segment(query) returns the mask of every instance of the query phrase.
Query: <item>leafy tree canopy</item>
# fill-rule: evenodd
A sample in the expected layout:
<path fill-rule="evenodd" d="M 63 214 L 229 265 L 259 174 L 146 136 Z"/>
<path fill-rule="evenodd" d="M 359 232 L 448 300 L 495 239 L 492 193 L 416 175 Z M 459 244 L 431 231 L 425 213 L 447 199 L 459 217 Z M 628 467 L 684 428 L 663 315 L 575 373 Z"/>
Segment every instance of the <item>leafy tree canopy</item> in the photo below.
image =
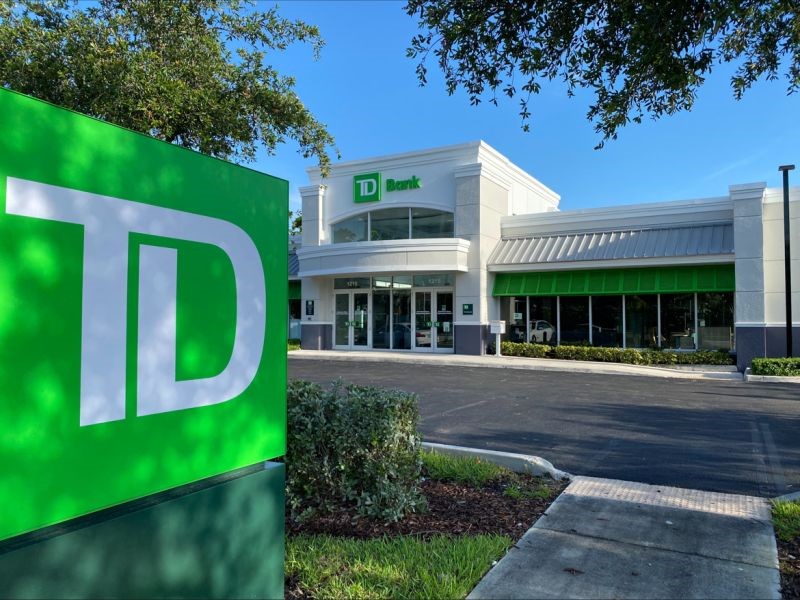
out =
<path fill-rule="evenodd" d="M 757 80 L 785 76 L 789 94 L 800 87 L 800 4 L 793 0 L 408 0 L 405 11 L 418 17 L 421 33 L 413 38 L 407 55 L 417 60 L 417 74 L 421 85 L 427 84 L 427 60 L 431 53 L 443 73 L 448 94 L 463 88 L 474 105 L 486 97 L 496 105 L 498 96 L 519 97 L 524 130 L 530 125 L 529 98 L 548 80 L 563 80 L 570 96 L 581 87 L 592 91 L 595 99 L 586 114 L 602 138 L 598 148 L 608 139 L 615 139 L 620 128 L 632 121 L 639 124 L 646 113 L 655 118 L 692 108 L 698 88 L 716 65 L 733 62 L 737 67 L 730 84 L 737 99 Z"/>
<path fill-rule="evenodd" d="M 302 209 L 295 212 L 290 210 L 289 213 L 289 236 L 298 235 L 302 233 Z"/>
<path fill-rule="evenodd" d="M 294 78 L 281 74 L 268 64 L 269 55 L 296 43 L 309 43 L 316 59 L 323 44 L 317 27 L 279 17 L 276 7 L 261 11 L 251 0 L 98 0 L 92 4 L 71 0 L 0 0 L 0 85 L 216 157 L 247 162 L 254 160 L 259 143 L 272 153 L 280 143 L 295 139 L 303 156 L 317 158 L 324 172 L 330 164 L 329 150 L 334 142 L 324 125 L 317 121 L 294 92 Z"/>

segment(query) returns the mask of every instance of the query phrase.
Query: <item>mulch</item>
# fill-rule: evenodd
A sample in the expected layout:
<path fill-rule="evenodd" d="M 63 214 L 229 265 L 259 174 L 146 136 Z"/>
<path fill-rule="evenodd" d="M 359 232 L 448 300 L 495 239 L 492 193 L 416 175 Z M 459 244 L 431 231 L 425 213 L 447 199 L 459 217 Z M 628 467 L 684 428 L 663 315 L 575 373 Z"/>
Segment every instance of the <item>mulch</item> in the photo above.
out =
<path fill-rule="evenodd" d="M 781 593 L 783 600 L 800 600 L 800 539 L 795 539 L 788 542 L 783 541 L 776 537 L 780 566 L 781 588 Z"/>
<path fill-rule="evenodd" d="M 299 524 L 287 517 L 285 523 L 287 535 L 306 534 L 322 534 L 361 539 L 377 538 L 385 536 L 414 535 L 427 539 L 435 535 L 453 535 L 502 534 L 518 541 L 566 487 L 567 483 L 515 473 L 513 480 L 499 480 L 480 489 L 460 484 L 430 480 L 423 481 L 421 488 L 428 502 L 428 510 L 424 513 L 407 515 L 401 522 L 389 523 L 364 518 L 356 519 L 346 514 L 319 516 Z M 534 489 L 546 484 L 552 491 L 550 498 L 512 498 L 503 493 L 512 482 L 518 487 Z M 295 577 L 288 577 L 285 582 L 285 597 L 289 600 L 305 600 L 312 598 Z"/>
<path fill-rule="evenodd" d="M 420 514 L 411 514 L 399 522 L 389 523 L 364 518 L 355 519 L 346 514 L 319 516 L 299 525 L 286 517 L 286 534 L 323 534 L 362 539 L 401 535 L 414 535 L 426 538 L 439 534 L 454 535 L 499 534 L 518 539 L 525 533 L 565 487 L 567 483 L 516 474 L 517 485 L 536 487 L 544 483 L 554 491 L 549 499 L 531 498 L 513 499 L 503 493 L 511 482 L 499 480 L 479 489 L 460 484 L 429 480 L 423 482 L 421 488 L 428 502 L 428 511 Z"/>

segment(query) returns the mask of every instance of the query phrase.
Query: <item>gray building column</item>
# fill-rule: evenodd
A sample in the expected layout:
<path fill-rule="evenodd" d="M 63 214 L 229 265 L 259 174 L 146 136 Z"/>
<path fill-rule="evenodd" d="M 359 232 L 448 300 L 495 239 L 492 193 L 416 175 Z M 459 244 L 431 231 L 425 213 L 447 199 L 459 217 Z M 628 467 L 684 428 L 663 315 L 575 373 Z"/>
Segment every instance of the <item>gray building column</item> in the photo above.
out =
<path fill-rule="evenodd" d="M 754 357 L 766 357 L 766 331 L 764 281 L 763 197 L 766 186 L 764 182 L 753 183 L 730 186 L 729 191 L 734 207 L 735 286 L 735 318 L 737 365 L 740 370 L 747 368 Z"/>

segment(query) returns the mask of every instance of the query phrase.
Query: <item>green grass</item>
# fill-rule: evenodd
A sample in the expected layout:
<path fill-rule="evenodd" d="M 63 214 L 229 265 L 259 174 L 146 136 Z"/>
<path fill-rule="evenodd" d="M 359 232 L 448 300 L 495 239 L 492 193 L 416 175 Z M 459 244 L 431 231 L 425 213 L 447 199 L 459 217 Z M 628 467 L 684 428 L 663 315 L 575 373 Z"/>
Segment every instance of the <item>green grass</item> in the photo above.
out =
<path fill-rule="evenodd" d="M 774 528 L 778 537 L 784 541 L 790 541 L 800 536 L 800 502 L 774 502 L 772 511 Z"/>
<path fill-rule="evenodd" d="M 286 538 L 286 575 L 299 577 L 303 587 L 315 598 L 464 598 L 475 586 L 494 561 L 500 558 L 514 542 L 509 537 L 496 535 L 482 535 L 457 537 L 437 536 L 425 541 L 413 536 L 388 537 L 370 540 L 356 540 L 322 535 L 316 536 L 299 535 Z"/>
<path fill-rule="evenodd" d="M 301 349 L 300 348 L 300 340 L 296 339 L 289 339 L 287 345 L 287 351 L 292 351 Z"/>
<path fill-rule="evenodd" d="M 533 487 L 514 483 L 504 490 L 504 494 L 509 497 L 516 500 L 525 499 L 531 499 L 535 498 L 542 499 L 550 499 L 555 492 L 546 485 L 540 485 Z"/>
<path fill-rule="evenodd" d="M 429 477 L 434 480 L 455 482 L 478 487 L 503 477 L 507 476 L 512 472 L 507 469 L 477 458 L 458 456 L 452 456 L 439 453 L 425 451 L 423 455 L 423 463 Z"/>

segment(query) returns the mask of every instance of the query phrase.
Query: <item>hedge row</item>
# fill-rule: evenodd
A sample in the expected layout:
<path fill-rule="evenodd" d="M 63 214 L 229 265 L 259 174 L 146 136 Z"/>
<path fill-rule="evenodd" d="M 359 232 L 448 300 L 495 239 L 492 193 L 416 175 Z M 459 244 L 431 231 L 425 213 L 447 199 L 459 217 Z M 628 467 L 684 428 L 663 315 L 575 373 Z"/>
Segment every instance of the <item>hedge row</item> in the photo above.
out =
<path fill-rule="evenodd" d="M 565 360 L 580 360 L 622 363 L 640 365 L 700 364 L 707 365 L 729 365 L 734 364 L 734 358 L 726 351 L 712 351 L 676 352 L 665 350 L 645 350 L 581 346 L 569 346 L 565 345 L 553 346 L 541 344 L 502 342 L 501 347 L 501 353 L 505 355 L 538 358 L 553 358 Z"/>
<path fill-rule="evenodd" d="M 800 376 L 800 358 L 753 358 L 751 366 L 751 372 L 755 375 L 778 376 Z"/>
<path fill-rule="evenodd" d="M 307 381 L 295 380 L 289 382 L 287 390 L 287 502 L 292 518 L 302 520 L 316 514 L 345 513 L 396 521 L 409 512 L 418 512 L 427 505 L 420 489 L 422 464 L 420 435 L 417 430 L 418 412 L 416 395 L 405 392 L 353 385 L 337 382 L 326 388 Z"/>

